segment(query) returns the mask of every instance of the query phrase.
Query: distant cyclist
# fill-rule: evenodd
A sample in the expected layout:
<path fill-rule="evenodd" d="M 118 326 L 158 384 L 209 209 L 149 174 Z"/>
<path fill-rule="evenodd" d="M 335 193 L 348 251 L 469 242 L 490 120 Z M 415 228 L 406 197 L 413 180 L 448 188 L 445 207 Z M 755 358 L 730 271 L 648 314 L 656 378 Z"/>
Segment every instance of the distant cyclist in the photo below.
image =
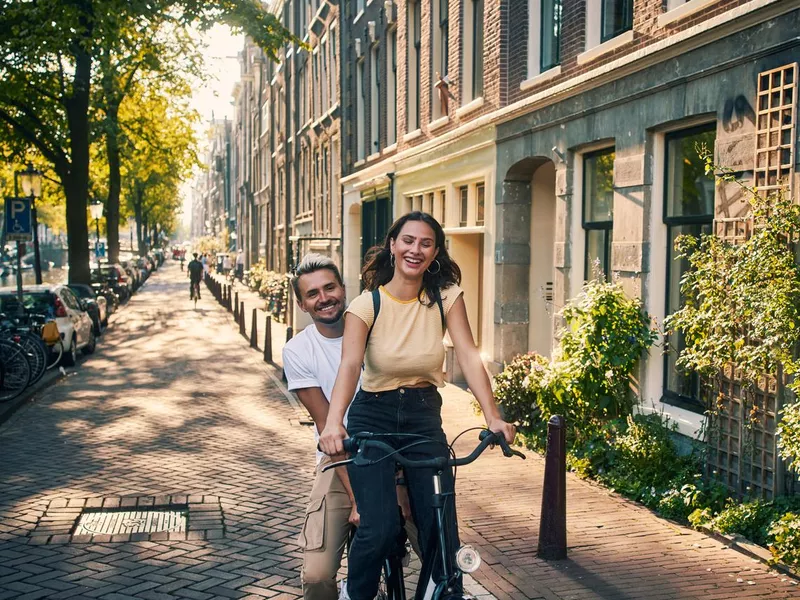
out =
<path fill-rule="evenodd" d="M 187 268 L 188 275 L 190 279 L 190 299 L 193 299 L 193 291 L 196 291 L 198 300 L 200 297 L 200 282 L 202 279 L 204 270 L 203 265 L 198 259 L 198 253 L 193 253 L 193 259 L 188 263 Z"/>

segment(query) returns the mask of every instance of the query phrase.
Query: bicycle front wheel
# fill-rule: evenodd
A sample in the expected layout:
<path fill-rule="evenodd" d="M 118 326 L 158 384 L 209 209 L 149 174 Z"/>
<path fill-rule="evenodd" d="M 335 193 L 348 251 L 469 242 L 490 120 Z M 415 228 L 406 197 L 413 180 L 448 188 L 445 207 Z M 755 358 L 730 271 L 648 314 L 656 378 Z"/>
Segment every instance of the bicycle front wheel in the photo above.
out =
<path fill-rule="evenodd" d="M 4 369 L 3 383 L 0 389 L 0 401 L 8 401 L 20 395 L 27 387 L 30 381 L 31 373 L 31 367 L 25 351 L 22 346 L 12 341 L 5 339 L 0 339 L 0 362 L 2 362 Z"/>
<path fill-rule="evenodd" d="M 28 357 L 31 368 L 31 373 L 29 385 L 34 385 L 42 378 L 47 368 L 48 352 L 47 347 L 43 340 L 34 334 L 29 333 L 21 336 L 18 342 L 24 349 Z"/>

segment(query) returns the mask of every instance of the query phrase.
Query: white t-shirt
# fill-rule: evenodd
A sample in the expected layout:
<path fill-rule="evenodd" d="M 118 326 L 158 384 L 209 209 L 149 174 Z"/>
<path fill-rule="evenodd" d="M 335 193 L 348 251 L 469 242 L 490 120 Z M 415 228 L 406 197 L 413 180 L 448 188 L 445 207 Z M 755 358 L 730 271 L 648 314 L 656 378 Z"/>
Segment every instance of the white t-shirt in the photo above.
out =
<path fill-rule="evenodd" d="M 285 344 L 283 351 L 283 363 L 289 390 L 293 390 L 316 387 L 320 388 L 326 400 L 330 400 L 341 360 L 342 338 L 327 338 L 319 333 L 315 325 L 311 324 Z M 317 450 L 317 465 L 325 455 Z M 314 424 L 315 441 L 319 441 L 319 432 Z M 347 425 L 347 418 L 345 414 L 344 424 Z"/>

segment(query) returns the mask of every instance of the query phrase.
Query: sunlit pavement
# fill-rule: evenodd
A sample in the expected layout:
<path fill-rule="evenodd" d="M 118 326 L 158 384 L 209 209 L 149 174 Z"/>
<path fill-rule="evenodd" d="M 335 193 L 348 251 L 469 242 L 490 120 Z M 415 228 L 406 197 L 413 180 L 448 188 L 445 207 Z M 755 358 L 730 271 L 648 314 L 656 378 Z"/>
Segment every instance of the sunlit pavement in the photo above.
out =
<path fill-rule="evenodd" d="M 186 276 L 170 261 L 118 315 L 94 356 L 16 413 L 0 430 L 0 598 L 298 598 L 301 556 L 295 544 L 312 478 L 313 438 L 266 367 L 206 289 L 195 311 L 190 301 Z M 462 539 L 478 547 L 484 559 L 472 591 L 502 598 L 592 599 L 779 598 L 800 597 L 794 582 L 702 534 L 663 520 L 595 485 L 568 476 L 568 560 L 549 563 L 536 558 L 543 462 L 533 453 L 526 462 L 504 458 L 496 451 L 458 473 L 459 511 Z M 80 512 L 105 504 L 189 505 L 189 532 L 111 537 L 70 536 L 69 525 Z M 469 395 L 451 385 L 444 389 L 444 418 L 449 436 L 481 423 L 470 408 Z M 476 442 L 470 433 L 458 444 L 462 452 Z"/>

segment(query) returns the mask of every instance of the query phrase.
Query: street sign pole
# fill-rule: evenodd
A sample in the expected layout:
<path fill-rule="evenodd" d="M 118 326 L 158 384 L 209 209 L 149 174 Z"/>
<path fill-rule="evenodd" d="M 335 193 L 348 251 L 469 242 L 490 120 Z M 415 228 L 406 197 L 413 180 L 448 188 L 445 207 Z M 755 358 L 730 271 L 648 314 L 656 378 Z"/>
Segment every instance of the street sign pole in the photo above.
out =
<path fill-rule="evenodd" d="M 17 256 L 16 260 L 17 274 L 17 294 L 20 313 L 24 313 L 22 289 L 22 256 L 23 242 L 32 241 L 31 198 L 5 197 L 5 227 L 7 240 L 17 241 Z"/>

